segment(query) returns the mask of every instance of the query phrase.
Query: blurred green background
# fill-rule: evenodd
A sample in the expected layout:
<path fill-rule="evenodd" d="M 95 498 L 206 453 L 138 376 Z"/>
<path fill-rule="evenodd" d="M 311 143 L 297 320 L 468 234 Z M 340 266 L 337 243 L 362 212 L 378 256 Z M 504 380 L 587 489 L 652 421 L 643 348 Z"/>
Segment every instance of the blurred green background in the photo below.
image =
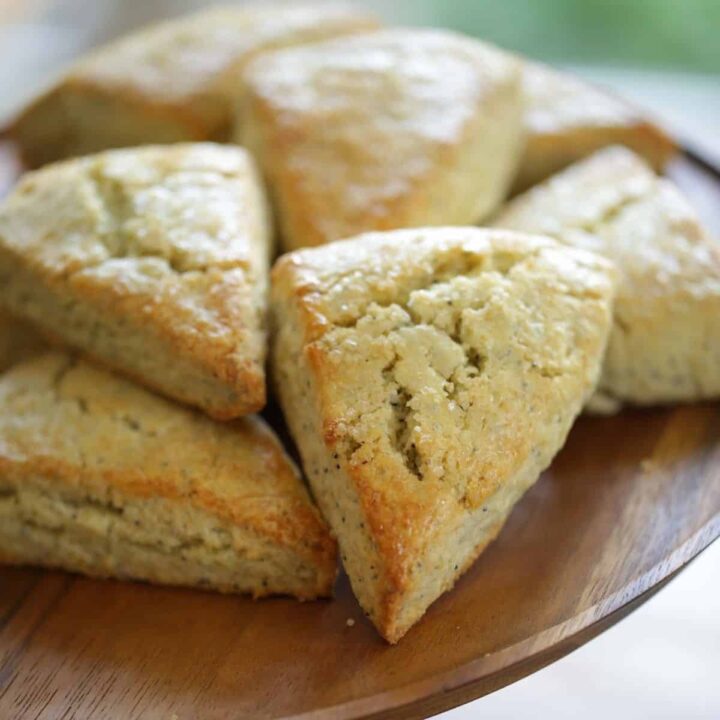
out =
<path fill-rule="evenodd" d="M 412 25 L 430 25 L 450 27 L 541 59 L 561 64 L 614 66 L 720 74 L 720 0 L 349 0 L 371 8 L 391 21 Z M 186 12 L 211 4 L 241 2 L 245 0 L 0 0 L 0 30 L 3 22 L 61 27 L 77 35 L 82 46 L 94 45 L 150 21 Z"/>
<path fill-rule="evenodd" d="M 396 3 L 390 1 L 369 4 L 402 21 L 450 27 L 548 61 L 684 70 L 708 73 L 720 73 L 720 0 L 416 0 Z"/>
<path fill-rule="evenodd" d="M 720 0 L 345 0 L 371 8 L 391 23 L 449 27 L 574 71 L 592 81 L 605 85 L 662 115 L 665 122 L 699 138 L 707 138 L 720 154 L 720 133 L 717 120 L 720 115 Z M 0 74 L 0 121 L 26 100 L 73 57 L 143 24 L 220 3 L 269 2 L 274 0 L 0 0 L 0 56 L 13 71 Z M 316 0 L 278 0 L 282 2 L 304 2 Z"/>

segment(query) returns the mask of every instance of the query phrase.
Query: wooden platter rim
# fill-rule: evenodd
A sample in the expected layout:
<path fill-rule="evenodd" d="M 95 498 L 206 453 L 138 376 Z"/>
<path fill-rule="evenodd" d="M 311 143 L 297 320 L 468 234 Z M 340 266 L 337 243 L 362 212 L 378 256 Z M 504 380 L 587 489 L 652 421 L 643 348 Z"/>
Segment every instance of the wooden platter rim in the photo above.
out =
<path fill-rule="evenodd" d="M 436 700 L 431 714 L 436 714 L 481 697 L 509 683 L 494 684 L 493 680 L 515 668 L 522 668 L 513 681 L 519 680 L 579 648 L 602 632 L 618 622 L 647 601 L 720 537 L 720 513 L 716 513 L 706 524 L 678 547 L 667 557 L 601 602 L 591 606 L 579 614 L 524 640 L 486 656 L 474 659 L 459 667 L 441 674 L 381 693 L 325 708 L 292 715 L 283 716 L 282 720 L 341 720 L 428 717 L 421 705 Z M 550 654 L 546 662 L 536 662 L 545 654 Z M 522 651 L 528 648 L 533 648 L 529 655 Z M 551 642 L 543 643 L 543 638 L 552 638 Z M 578 637 L 578 642 L 567 642 Z M 488 672 L 488 663 L 492 669 Z"/>

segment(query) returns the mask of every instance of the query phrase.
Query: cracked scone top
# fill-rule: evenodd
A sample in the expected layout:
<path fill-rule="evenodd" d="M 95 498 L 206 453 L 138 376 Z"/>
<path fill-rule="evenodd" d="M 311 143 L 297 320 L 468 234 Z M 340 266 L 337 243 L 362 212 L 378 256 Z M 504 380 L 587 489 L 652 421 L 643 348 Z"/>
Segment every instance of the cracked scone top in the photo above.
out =
<path fill-rule="evenodd" d="M 217 7 L 147 27 L 96 50 L 72 65 L 59 82 L 25 109 L 10 128 L 10 135 L 20 144 L 24 160 L 33 167 L 70 156 L 83 155 L 115 147 L 186 141 L 226 141 L 231 130 L 238 84 L 245 64 L 262 51 L 373 29 L 379 23 L 369 12 L 348 5 L 327 3 L 282 5 L 258 2 L 240 7 Z"/>
<path fill-rule="evenodd" d="M 267 54 L 250 63 L 244 75 L 246 90 L 241 99 L 237 140 L 253 151 L 267 177 L 276 204 L 285 250 L 317 245 L 366 231 L 418 226 L 473 223 L 492 211 L 504 197 L 522 150 L 522 105 L 519 62 L 495 48 L 451 32 L 435 30 L 397 29 L 363 34 Z"/>
<path fill-rule="evenodd" d="M 243 149 L 207 144 L 194 144 L 111 151 L 54 165 L 25 176 L 0 208 L 0 299 L 11 311 L 116 369 L 173 398 L 200 407 L 213 416 L 225 419 L 256 411 L 265 404 L 264 360 L 266 351 L 265 311 L 268 261 L 271 250 L 265 200 L 252 160 Z"/>
<path fill-rule="evenodd" d="M 597 410 L 613 410 L 624 402 L 642 404 L 689 401 L 720 396 L 720 249 L 701 226 L 694 210 L 670 181 L 657 177 L 641 159 L 628 150 L 620 147 L 606 149 L 575 165 L 508 204 L 493 223 L 498 227 L 547 234 L 566 244 L 600 253 L 614 262 L 620 273 L 613 328 L 598 390 L 591 407 Z"/>
<path fill-rule="evenodd" d="M 252 417 L 221 425 L 196 412 L 172 404 L 119 377 L 61 353 L 50 353 L 17 366 L 0 378 L 0 562 L 54 566 L 101 577 L 133 578 L 159 583 L 205 587 L 227 592 L 248 592 L 257 597 L 277 593 L 313 598 L 330 594 L 336 571 L 335 543 L 310 500 L 297 471 L 272 433 L 260 418 Z"/>
<path fill-rule="evenodd" d="M 385 638 L 396 642 L 497 534 L 515 502 L 536 479 L 562 445 L 574 419 L 596 384 L 610 323 L 614 276 L 610 263 L 590 253 L 567 250 L 550 239 L 474 228 L 437 228 L 372 234 L 282 256 L 272 272 L 272 307 L 274 328 L 273 373 L 281 402 L 316 498 L 339 539 L 343 561 L 358 599 Z"/>
<path fill-rule="evenodd" d="M 615 144 L 621 144 L 642 155 L 654 168 L 661 170 L 676 151 L 675 144 L 662 129 L 652 123 L 637 110 L 622 100 L 577 78 L 538 63 L 524 61 L 523 66 L 523 88 L 525 100 L 525 123 L 527 134 L 525 149 L 513 186 L 513 192 L 520 192 L 602 148 Z"/>

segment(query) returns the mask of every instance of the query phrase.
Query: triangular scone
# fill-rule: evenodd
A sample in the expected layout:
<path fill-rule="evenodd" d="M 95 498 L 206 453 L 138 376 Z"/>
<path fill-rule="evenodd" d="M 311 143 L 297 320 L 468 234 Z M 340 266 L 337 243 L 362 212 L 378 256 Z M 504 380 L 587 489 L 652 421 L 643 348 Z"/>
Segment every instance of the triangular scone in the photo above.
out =
<path fill-rule="evenodd" d="M 244 65 L 261 51 L 377 28 L 379 22 L 367 11 L 342 4 L 299 4 L 256 3 L 241 7 L 220 7 L 150 26 L 105 46 L 73 64 L 57 84 L 26 108 L 10 128 L 10 135 L 19 143 L 24 159 L 31 167 L 71 156 L 83 155 L 115 147 L 186 141 L 227 140 L 232 126 L 233 104 Z"/>
<path fill-rule="evenodd" d="M 32 326 L 25 322 L 17 319 L 0 309 L 0 373 L 4 371 L 13 365 L 43 351 L 46 347 L 46 343 Z"/>
<path fill-rule="evenodd" d="M 194 411 L 184 409 L 146 391 L 121 378 L 60 353 L 50 353 L 15 367 L 0 378 L 0 562 L 58 567 L 95 576 L 139 579 L 164 584 L 195 586 L 227 592 L 251 593 L 257 597 L 273 594 L 288 594 L 307 599 L 331 594 L 336 571 L 336 549 L 328 529 L 311 502 L 298 473 L 269 428 L 256 416 L 221 425 Z"/>
<path fill-rule="evenodd" d="M 568 250 L 546 238 L 471 228 L 436 228 L 373 234 L 283 256 L 273 270 L 272 308 L 275 333 L 273 369 L 280 400 L 317 500 L 339 540 L 343 562 L 360 603 L 387 641 L 396 642 L 455 581 L 499 531 L 514 504 L 554 457 L 596 382 L 610 324 L 614 277 L 611 265 L 594 254 Z"/>
<path fill-rule="evenodd" d="M 525 93 L 527 142 L 525 150 L 513 188 L 513 192 L 520 192 L 602 148 L 615 144 L 621 144 L 640 154 L 659 171 L 676 152 L 676 145 L 663 131 L 630 105 L 612 95 L 574 77 L 557 71 L 538 63 L 525 62 L 523 84 Z"/>
<path fill-rule="evenodd" d="M 623 402 L 649 404 L 695 400 L 720 396 L 720 247 L 704 232 L 693 209 L 671 182 L 657 177 L 639 157 L 622 147 L 604 149 L 511 202 L 494 222 L 495 226 L 549 235 L 569 245 L 595 251 L 614 261 L 620 273 L 614 323 L 597 396 L 591 409 L 611 411 Z"/>
<path fill-rule="evenodd" d="M 245 75 L 246 91 L 241 101 L 239 141 L 254 151 L 269 181 L 279 216 L 285 250 L 318 245 L 366 231 L 418 226 L 474 223 L 492 211 L 506 194 L 522 150 L 522 110 L 519 63 L 501 51 L 468 38 L 445 31 L 398 29 L 365 34 L 267 54 L 249 64 Z"/>
<path fill-rule="evenodd" d="M 270 241 L 265 201 L 252 160 L 243 149 L 208 144 L 118 150 L 62 163 L 26 175 L 0 208 L 0 303 L 61 339 L 168 396 L 199 407 L 215 417 L 226 419 L 256 411 L 264 405 L 265 311 Z"/>

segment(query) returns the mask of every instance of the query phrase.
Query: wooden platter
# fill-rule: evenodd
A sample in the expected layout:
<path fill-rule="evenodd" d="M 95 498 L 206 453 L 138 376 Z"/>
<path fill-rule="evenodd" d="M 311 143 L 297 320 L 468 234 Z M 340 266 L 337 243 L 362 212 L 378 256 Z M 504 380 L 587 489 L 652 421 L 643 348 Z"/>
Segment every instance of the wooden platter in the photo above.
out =
<path fill-rule="evenodd" d="M 0 568 L 0 719 L 98 718 L 164 720 L 233 720 L 246 717 L 333 720 L 356 718 L 421 718 L 473 699 L 521 678 L 578 647 L 640 605 L 720 534 L 720 403 L 664 409 L 627 411 L 613 418 L 581 418 L 552 467 L 514 511 L 503 533 L 451 592 L 440 599 L 397 647 L 386 646 L 363 616 L 343 576 L 334 601 L 301 604 L 285 599 L 262 601 L 115 582 L 99 582 L 55 572 Z M 671 171 L 720 237 L 720 175 L 688 154 Z"/>

